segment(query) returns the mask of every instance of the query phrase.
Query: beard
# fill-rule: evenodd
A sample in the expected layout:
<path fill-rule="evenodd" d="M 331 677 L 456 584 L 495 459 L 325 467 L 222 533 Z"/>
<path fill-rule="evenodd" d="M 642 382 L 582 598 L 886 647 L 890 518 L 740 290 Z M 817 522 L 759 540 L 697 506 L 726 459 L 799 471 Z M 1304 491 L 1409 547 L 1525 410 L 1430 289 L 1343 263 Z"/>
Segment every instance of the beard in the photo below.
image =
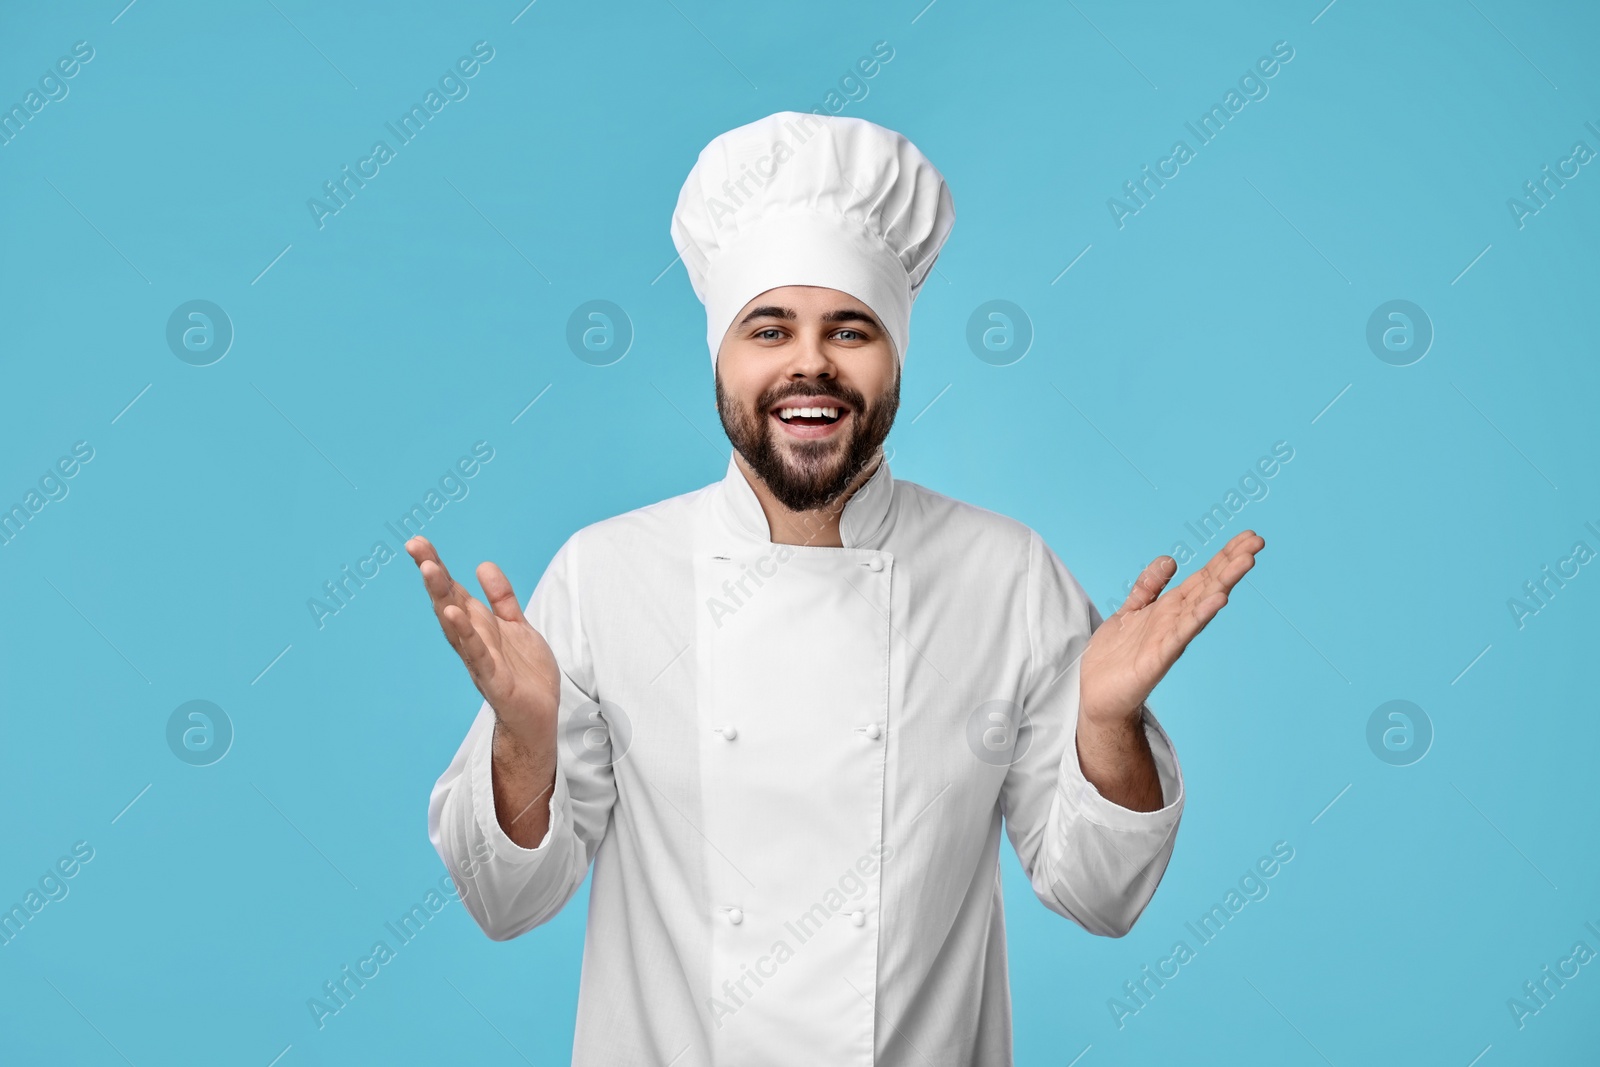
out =
<path fill-rule="evenodd" d="M 724 392 L 719 374 L 715 379 L 717 410 L 731 443 L 782 504 L 796 513 L 815 510 L 833 502 L 878 455 L 893 425 L 899 402 L 900 375 L 896 373 L 892 386 L 869 407 L 860 392 L 842 384 L 786 383 L 763 394 L 752 409 L 740 407 Z M 767 413 L 782 400 L 830 394 L 850 405 L 849 426 L 839 433 L 818 440 L 778 439 L 784 432 Z"/>

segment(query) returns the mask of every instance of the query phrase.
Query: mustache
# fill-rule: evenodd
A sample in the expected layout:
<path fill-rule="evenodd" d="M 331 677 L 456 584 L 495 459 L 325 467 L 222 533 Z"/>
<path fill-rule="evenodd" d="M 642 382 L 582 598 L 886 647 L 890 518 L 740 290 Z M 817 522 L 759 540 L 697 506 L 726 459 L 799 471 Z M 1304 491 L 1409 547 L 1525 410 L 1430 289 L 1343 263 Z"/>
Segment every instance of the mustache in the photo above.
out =
<path fill-rule="evenodd" d="M 757 410 L 766 411 L 784 400 L 835 397 L 843 401 L 859 414 L 867 408 L 865 398 L 858 390 L 842 385 L 820 387 L 796 382 L 792 387 L 776 389 L 764 395 L 757 403 Z"/>

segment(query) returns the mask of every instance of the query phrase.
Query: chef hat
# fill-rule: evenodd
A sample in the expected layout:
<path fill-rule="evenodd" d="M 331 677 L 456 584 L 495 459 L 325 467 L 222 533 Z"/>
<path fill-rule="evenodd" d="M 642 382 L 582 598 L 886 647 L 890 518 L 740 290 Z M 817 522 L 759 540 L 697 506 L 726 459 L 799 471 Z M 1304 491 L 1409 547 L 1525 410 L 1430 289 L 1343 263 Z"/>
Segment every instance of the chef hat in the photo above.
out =
<path fill-rule="evenodd" d="M 706 306 L 708 344 L 714 369 L 720 344 L 737 314 L 753 297 L 779 286 L 804 285 L 837 289 L 861 300 L 878 316 L 890 336 L 902 365 L 907 347 L 911 306 L 954 223 L 953 199 L 940 172 L 903 135 L 859 118 L 782 111 L 718 136 L 702 150 L 680 193 L 670 230 L 697 296 Z"/>

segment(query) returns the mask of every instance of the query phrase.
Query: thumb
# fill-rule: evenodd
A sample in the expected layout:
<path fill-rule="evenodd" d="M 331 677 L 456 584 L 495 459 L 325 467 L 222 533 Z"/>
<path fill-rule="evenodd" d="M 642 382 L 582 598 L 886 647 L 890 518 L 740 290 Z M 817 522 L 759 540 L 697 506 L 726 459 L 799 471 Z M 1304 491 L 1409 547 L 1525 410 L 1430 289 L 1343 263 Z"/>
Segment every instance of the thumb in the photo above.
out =
<path fill-rule="evenodd" d="M 497 565 L 486 560 L 478 566 L 476 573 L 491 608 L 497 617 L 508 622 L 522 622 L 526 621 L 510 582 Z"/>

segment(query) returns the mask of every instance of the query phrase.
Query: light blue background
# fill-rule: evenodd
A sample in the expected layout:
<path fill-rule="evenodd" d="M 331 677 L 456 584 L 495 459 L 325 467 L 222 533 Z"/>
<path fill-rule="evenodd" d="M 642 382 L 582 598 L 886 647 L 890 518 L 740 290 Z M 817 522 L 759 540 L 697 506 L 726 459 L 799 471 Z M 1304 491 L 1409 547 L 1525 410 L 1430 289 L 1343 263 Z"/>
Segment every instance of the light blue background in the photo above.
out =
<path fill-rule="evenodd" d="M 1600 1033 L 1600 964 L 1587 967 L 1519 1031 L 1505 1002 L 1600 923 L 1594 683 L 1600 568 L 1589 564 L 1519 630 L 1506 602 L 1581 539 L 1598 550 L 1595 307 L 1600 165 L 1588 165 L 1520 229 L 1506 202 L 1600 123 L 1594 6 L 1474 0 L 1384 6 L 1360 0 L 1189 5 L 668 2 L 330 5 L 112 2 L 11 8 L 0 17 L 0 102 L 9 108 L 80 39 L 95 56 L 0 153 L 4 305 L 0 504 L 16 503 L 80 439 L 96 455 L 0 554 L 4 720 L 0 904 L 16 901 L 80 839 L 96 855 L 0 955 L 0 1058 L 9 1063 L 567 1063 L 588 891 L 545 927 L 507 945 L 488 942 L 454 902 L 319 1032 L 305 1003 L 445 873 L 425 836 L 425 800 L 479 705 L 401 558 L 319 630 L 305 603 L 374 541 L 479 439 L 496 455 L 426 529 L 459 571 L 493 557 L 526 597 L 554 550 L 577 526 L 707 484 L 726 466 L 698 305 L 667 233 L 679 186 L 703 143 L 776 109 L 811 110 L 880 39 L 895 55 L 843 110 L 905 132 L 947 175 L 959 221 L 916 310 L 893 473 L 1036 527 L 1106 612 L 1142 565 L 1165 551 L 1278 440 L 1295 455 L 1231 524 L 1268 539 L 1257 569 L 1151 698 L 1185 768 L 1189 804 L 1165 882 L 1129 937 L 1098 940 L 1041 907 L 1004 850 L 1019 1063 L 1526 1064 L 1593 1062 Z M 1296 850 L 1270 887 L 1119 1031 L 1106 1005 L 1280 840 Z M 480 39 L 496 51 L 468 87 L 320 230 L 305 205 Z M 1280 41 L 1295 58 L 1121 230 L 1106 206 Z M 191 698 L 219 703 L 237 732 L 226 758 L 202 769 L 178 761 L 164 741 L 168 715 Z M 595 368 L 567 349 L 566 318 L 590 298 L 623 306 L 637 335 L 626 359 Z M 968 315 L 991 298 L 1022 306 L 1036 335 L 1025 359 L 1001 368 L 977 359 L 965 341 Z M 195 368 L 167 349 L 167 317 L 193 298 L 221 304 L 237 334 L 221 362 Z M 1437 732 L 1420 763 L 1390 767 L 1367 748 L 1367 717 L 1389 699 L 1414 700 Z M 1391 298 L 1425 308 L 1436 336 L 1420 363 L 1391 367 L 1366 346 L 1367 316 Z"/>

